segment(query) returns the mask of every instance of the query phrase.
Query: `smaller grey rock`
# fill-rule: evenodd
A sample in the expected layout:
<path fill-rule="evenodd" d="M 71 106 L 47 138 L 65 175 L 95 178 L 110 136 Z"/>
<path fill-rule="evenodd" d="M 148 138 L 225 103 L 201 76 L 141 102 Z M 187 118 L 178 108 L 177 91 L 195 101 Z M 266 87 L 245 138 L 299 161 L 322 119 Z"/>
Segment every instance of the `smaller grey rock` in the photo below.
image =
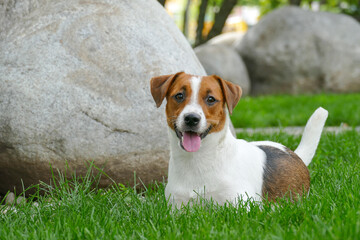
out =
<path fill-rule="evenodd" d="M 235 46 L 239 44 L 241 40 L 244 35 L 244 33 L 236 32 L 231 32 L 227 33 L 224 33 L 217 36 L 208 41 L 207 44 L 214 45 L 219 45 L 217 44 L 225 45 L 230 47 Z"/>
<path fill-rule="evenodd" d="M 26 198 L 22 196 L 18 196 L 16 199 L 16 204 L 18 205 L 22 205 L 26 203 L 27 202 Z"/>
<path fill-rule="evenodd" d="M 241 86 L 243 92 L 243 96 L 249 94 L 250 90 L 250 82 L 247 70 L 245 65 L 242 59 L 233 47 L 222 44 L 218 44 L 214 45 L 210 44 L 204 44 L 194 49 L 197 56 L 204 68 L 208 75 L 214 74 L 219 76 L 224 79 Z"/>
<path fill-rule="evenodd" d="M 13 192 L 9 192 L 11 193 L 8 193 L 5 199 L 5 204 L 10 205 L 14 204 L 15 200 L 15 194 Z"/>

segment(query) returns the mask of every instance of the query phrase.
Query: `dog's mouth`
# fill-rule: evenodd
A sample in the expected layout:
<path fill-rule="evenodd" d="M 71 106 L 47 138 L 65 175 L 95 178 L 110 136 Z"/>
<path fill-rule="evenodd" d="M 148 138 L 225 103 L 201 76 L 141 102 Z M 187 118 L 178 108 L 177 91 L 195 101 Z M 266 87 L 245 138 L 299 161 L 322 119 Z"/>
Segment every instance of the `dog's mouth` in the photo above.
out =
<path fill-rule="evenodd" d="M 185 151 L 190 152 L 197 152 L 200 148 L 201 144 L 201 140 L 205 138 L 208 134 L 210 131 L 212 127 L 212 125 L 209 126 L 203 133 L 199 133 L 192 131 L 186 131 L 182 132 L 178 129 L 176 125 L 174 126 L 176 134 L 180 141 L 180 145 Z"/>

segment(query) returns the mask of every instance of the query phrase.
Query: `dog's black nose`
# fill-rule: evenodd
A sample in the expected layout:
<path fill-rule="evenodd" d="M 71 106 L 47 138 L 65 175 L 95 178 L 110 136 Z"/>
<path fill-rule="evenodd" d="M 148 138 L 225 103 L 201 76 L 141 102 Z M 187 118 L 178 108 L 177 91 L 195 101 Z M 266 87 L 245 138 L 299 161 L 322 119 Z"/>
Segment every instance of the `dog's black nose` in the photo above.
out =
<path fill-rule="evenodd" d="M 194 127 L 194 126 L 198 125 L 198 122 L 199 124 L 201 118 L 200 115 L 194 113 L 190 113 L 186 115 L 185 116 L 184 120 L 186 125 L 190 127 Z"/>

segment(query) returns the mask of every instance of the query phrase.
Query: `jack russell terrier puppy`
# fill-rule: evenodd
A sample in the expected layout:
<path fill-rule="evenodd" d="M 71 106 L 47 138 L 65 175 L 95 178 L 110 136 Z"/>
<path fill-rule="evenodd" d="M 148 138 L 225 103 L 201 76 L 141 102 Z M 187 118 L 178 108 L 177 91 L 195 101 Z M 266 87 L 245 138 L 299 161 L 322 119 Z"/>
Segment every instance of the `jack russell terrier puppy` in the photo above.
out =
<path fill-rule="evenodd" d="M 170 143 L 170 157 L 168 173 L 168 183 L 164 193 L 171 203 L 179 207 L 200 197 L 213 200 L 220 204 L 227 202 L 237 203 L 239 198 L 243 200 L 252 199 L 256 201 L 264 199 L 275 201 L 277 197 L 289 196 L 295 199 L 300 195 L 308 192 L 310 184 L 309 172 L 306 166 L 310 163 L 315 153 L 328 113 L 325 109 L 319 107 L 307 122 L 300 144 L 294 152 L 278 143 L 268 141 L 250 142 L 235 138 L 229 128 L 230 120 L 229 116 L 240 99 L 242 91 L 240 87 L 222 79 L 216 75 L 200 77 L 180 72 L 175 74 L 153 77 L 150 82 L 152 95 L 158 108 L 166 97 L 166 112 Z"/>

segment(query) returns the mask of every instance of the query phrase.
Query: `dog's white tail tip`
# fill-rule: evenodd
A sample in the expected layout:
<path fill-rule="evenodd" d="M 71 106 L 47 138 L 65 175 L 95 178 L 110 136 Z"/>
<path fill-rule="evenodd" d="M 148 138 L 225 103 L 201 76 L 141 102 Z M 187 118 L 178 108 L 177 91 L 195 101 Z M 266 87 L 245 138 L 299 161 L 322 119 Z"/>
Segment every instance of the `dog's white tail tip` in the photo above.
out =
<path fill-rule="evenodd" d="M 325 109 L 321 107 L 319 107 L 313 114 L 312 116 L 320 118 L 326 120 L 328 116 L 328 111 Z"/>
<path fill-rule="evenodd" d="M 318 145 L 324 125 L 328 116 L 328 111 L 321 107 L 319 107 L 312 115 L 309 119 L 305 127 L 303 135 L 300 144 L 294 152 L 302 159 L 306 166 L 310 164 Z"/>

